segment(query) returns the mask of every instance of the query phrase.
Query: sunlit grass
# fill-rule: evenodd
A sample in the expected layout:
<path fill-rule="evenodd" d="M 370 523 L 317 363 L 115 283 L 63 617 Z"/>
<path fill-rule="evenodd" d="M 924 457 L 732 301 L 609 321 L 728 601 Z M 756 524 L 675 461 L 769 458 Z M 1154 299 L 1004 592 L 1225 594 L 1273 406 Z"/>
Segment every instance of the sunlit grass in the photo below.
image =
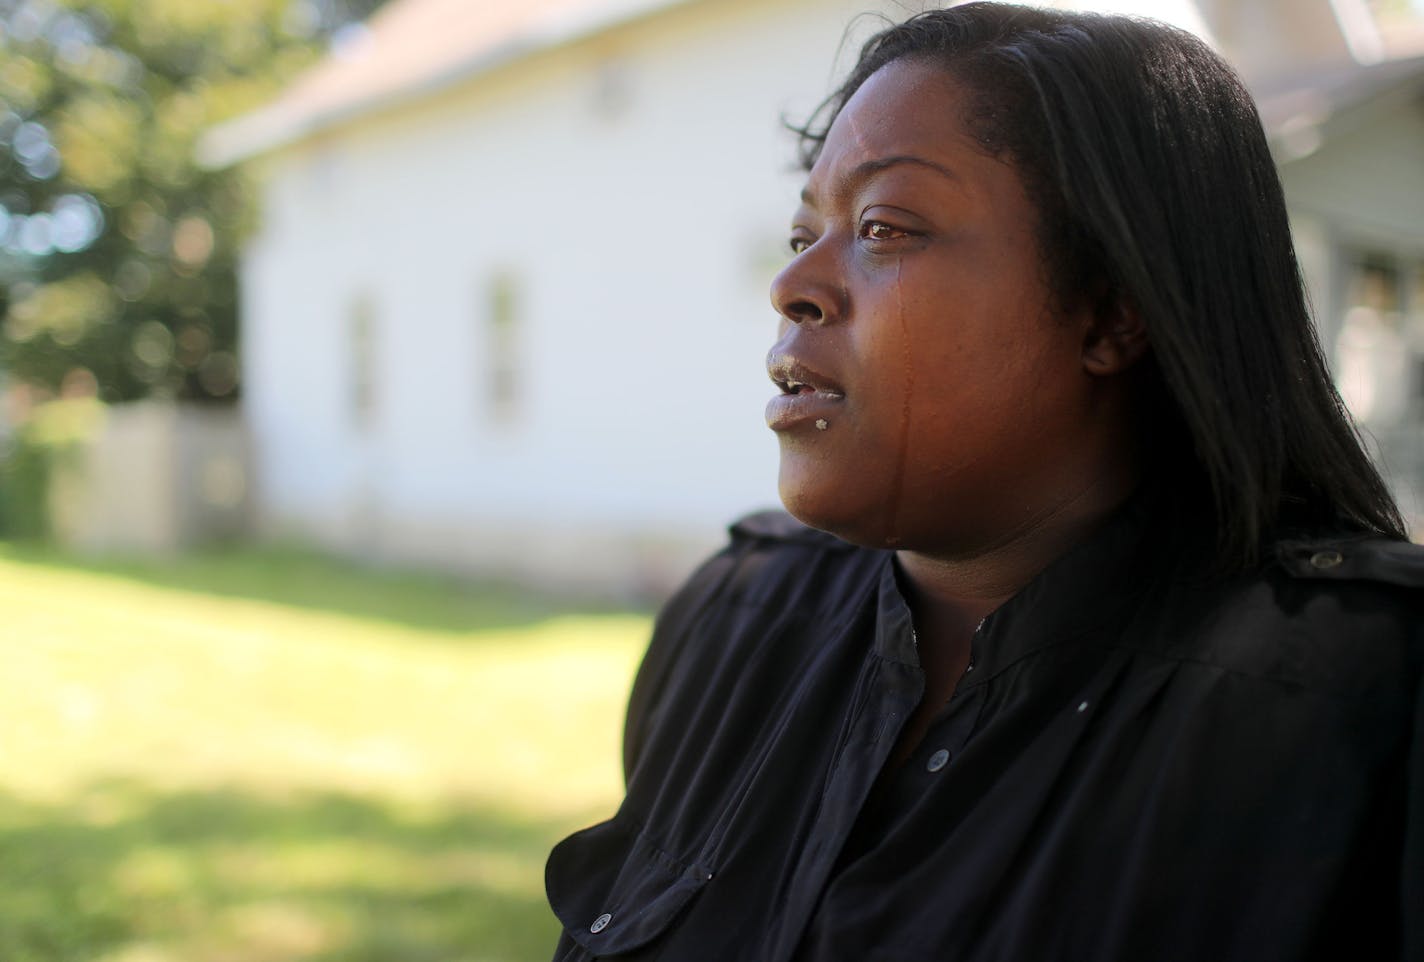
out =
<path fill-rule="evenodd" d="M 553 839 L 612 810 L 619 795 L 618 744 L 622 704 L 649 626 L 644 615 L 554 613 L 527 596 L 476 593 L 426 579 L 382 577 L 303 556 L 245 553 L 163 564 L 85 565 L 0 547 L 0 914 L 0 958 L 8 962 L 281 962 L 298 959 L 409 962 L 513 962 L 547 958 L 556 931 L 542 898 L 542 861 Z"/>

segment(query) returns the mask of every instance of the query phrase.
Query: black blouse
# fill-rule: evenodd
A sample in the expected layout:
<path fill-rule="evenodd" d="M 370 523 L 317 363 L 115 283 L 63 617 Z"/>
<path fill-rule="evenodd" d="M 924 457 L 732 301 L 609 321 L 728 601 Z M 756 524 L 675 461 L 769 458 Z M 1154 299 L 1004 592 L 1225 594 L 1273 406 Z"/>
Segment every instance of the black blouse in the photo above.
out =
<path fill-rule="evenodd" d="M 1282 542 L 1258 572 L 1228 579 L 1181 579 L 1139 503 L 1042 573 L 979 627 L 968 672 L 912 757 L 871 790 L 923 688 L 912 626 L 891 553 L 855 548 L 775 513 L 750 517 L 733 528 L 732 544 L 706 564 L 664 609 L 632 694 L 625 740 L 627 798 L 613 819 L 573 835 L 554 849 L 547 867 L 548 898 L 565 928 L 554 958 L 750 962 L 892 962 L 1393 959 L 1424 960 L 1424 549 L 1377 539 Z"/>

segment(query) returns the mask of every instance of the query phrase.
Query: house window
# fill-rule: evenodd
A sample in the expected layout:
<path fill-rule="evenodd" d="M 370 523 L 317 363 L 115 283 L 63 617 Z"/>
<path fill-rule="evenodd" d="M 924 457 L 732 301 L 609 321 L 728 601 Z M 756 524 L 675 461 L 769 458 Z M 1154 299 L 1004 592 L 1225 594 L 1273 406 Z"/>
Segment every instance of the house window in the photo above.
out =
<path fill-rule="evenodd" d="M 349 341 L 350 389 L 349 406 L 352 423 L 357 432 L 368 433 L 374 425 L 376 410 L 375 360 L 375 309 L 370 297 L 360 296 L 352 304 L 349 316 Z"/>
<path fill-rule="evenodd" d="M 490 278 L 485 295 L 487 337 L 486 377 L 488 409 L 492 420 L 497 423 L 510 423 L 517 419 L 521 395 L 519 333 L 522 304 L 517 278 L 511 272 L 498 272 Z"/>

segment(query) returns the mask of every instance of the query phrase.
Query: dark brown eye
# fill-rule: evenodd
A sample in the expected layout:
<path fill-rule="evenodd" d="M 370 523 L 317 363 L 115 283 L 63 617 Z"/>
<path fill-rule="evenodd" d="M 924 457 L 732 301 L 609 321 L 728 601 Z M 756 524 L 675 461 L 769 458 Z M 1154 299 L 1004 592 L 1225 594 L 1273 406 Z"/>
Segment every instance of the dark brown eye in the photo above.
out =
<path fill-rule="evenodd" d="M 868 221 L 861 225 L 860 235 L 864 238 L 874 240 L 892 240 L 907 236 L 906 232 L 885 223 L 876 221 Z"/>

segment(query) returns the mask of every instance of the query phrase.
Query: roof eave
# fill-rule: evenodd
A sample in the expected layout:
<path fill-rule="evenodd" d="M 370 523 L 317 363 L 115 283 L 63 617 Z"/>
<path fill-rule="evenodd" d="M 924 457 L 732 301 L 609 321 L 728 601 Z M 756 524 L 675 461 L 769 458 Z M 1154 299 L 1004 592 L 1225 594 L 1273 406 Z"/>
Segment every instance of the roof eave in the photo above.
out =
<path fill-rule="evenodd" d="M 315 112 L 292 112 L 280 101 L 212 128 L 200 138 L 196 154 L 199 164 L 210 169 L 224 168 L 308 139 L 371 114 L 391 110 L 414 101 L 429 97 L 539 51 L 557 46 L 559 42 L 538 44 L 516 41 L 501 45 L 439 73 L 402 87 L 369 96 L 332 108 Z"/>
<path fill-rule="evenodd" d="M 316 112 L 294 111 L 281 100 L 211 128 L 200 139 L 194 154 L 199 164 L 208 169 L 222 169 L 291 146 L 374 113 L 385 112 L 437 94 L 531 56 L 627 25 L 669 8 L 686 5 L 696 0 L 627 0 L 612 7 L 578 17 L 572 17 L 526 31 L 423 79 Z"/>

